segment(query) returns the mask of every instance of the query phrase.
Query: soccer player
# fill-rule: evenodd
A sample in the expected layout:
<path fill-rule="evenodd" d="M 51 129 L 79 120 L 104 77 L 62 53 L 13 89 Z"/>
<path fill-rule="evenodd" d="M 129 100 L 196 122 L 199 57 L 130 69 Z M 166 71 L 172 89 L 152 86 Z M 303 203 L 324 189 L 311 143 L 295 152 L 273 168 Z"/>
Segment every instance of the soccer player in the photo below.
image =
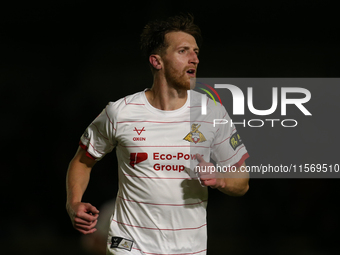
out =
<path fill-rule="evenodd" d="M 84 234 L 94 233 L 99 212 L 92 204 L 82 202 L 82 197 L 89 181 L 91 170 L 97 161 L 116 148 L 118 163 L 119 186 L 114 213 L 111 218 L 107 242 L 107 254 L 206 254 L 206 211 L 208 187 L 215 188 L 228 195 L 241 196 L 247 192 L 249 177 L 247 173 L 240 173 L 235 177 L 231 171 L 221 177 L 199 173 L 198 178 L 193 173 L 194 168 L 199 170 L 208 167 L 214 169 L 210 157 L 220 165 L 238 170 L 243 166 L 248 154 L 234 126 L 224 125 L 212 126 L 212 119 L 228 119 L 229 117 L 223 106 L 214 104 L 210 99 L 207 103 L 207 115 L 201 115 L 201 94 L 191 90 L 197 72 L 200 35 L 200 29 L 193 22 L 192 15 L 171 17 L 164 21 L 151 22 L 146 25 L 141 36 L 142 48 L 148 58 L 154 79 L 152 87 L 143 91 L 109 103 L 99 116 L 91 123 L 82 136 L 78 150 L 70 163 L 67 175 L 67 202 L 66 207 L 74 228 Z"/>

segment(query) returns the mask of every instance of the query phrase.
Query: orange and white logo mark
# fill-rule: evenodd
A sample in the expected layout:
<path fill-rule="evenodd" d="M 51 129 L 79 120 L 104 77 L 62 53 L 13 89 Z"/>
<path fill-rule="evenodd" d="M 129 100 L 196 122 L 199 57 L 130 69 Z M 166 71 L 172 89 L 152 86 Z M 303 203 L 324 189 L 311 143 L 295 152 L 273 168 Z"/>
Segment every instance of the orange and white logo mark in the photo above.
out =
<path fill-rule="evenodd" d="M 197 129 L 199 129 L 201 125 L 196 124 L 192 124 L 191 129 L 192 129 L 183 139 L 189 142 L 192 142 L 196 144 L 196 143 L 200 143 L 206 141 L 206 139 L 204 135 Z"/>

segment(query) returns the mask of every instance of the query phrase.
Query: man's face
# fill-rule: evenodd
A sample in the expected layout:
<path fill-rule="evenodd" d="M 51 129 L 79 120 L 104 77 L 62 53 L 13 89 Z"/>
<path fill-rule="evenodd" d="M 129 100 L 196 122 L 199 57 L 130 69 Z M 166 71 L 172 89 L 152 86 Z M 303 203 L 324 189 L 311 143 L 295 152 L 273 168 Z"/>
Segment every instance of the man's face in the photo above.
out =
<path fill-rule="evenodd" d="M 179 89 L 183 89 L 190 90 L 190 78 L 196 78 L 197 67 L 199 62 L 198 57 L 198 53 L 199 49 L 197 45 L 194 37 L 184 32 L 170 32 L 165 35 L 165 39 L 168 45 L 168 47 L 162 55 L 163 65 L 165 77 L 169 85 L 175 88 Z"/>

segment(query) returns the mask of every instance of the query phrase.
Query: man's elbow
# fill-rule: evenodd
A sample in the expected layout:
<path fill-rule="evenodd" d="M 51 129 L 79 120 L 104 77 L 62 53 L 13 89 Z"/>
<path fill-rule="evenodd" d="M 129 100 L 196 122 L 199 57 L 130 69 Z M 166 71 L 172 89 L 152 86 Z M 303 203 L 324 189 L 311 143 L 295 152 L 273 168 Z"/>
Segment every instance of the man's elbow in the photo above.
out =
<path fill-rule="evenodd" d="M 245 184 L 242 190 L 241 188 L 238 192 L 238 195 L 236 196 L 243 196 L 244 195 L 248 192 L 249 188 L 249 184 L 247 182 L 246 186 Z"/>
<path fill-rule="evenodd" d="M 224 192 L 227 194 L 231 196 L 242 196 L 246 194 L 249 189 L 249 185 L 248 180 L 246 183 L 238 184 L 231 183 L 227 184 L 226 185 L 225 190 L 228 192 Z"/>

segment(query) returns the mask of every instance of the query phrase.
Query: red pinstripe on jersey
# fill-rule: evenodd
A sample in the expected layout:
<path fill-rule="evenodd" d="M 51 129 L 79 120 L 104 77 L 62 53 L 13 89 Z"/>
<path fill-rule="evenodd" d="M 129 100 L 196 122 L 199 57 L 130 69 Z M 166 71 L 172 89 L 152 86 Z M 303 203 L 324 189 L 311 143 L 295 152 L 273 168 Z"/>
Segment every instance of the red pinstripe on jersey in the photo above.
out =
<path fill-rule="evenodd" d="M 247 153 L 243 155 L 239 161 L 235 164 L 232 166 L 239 167 L 240 167 L 249 156 L 249 154 Z"/>
<path fill-rule="evenodd" d="M 113 129 L 116 131 L 116 128 L 114 127 L 114 123 L 113 123 L 108 115 L 106 108 L 105 109 L 105 113 L 108 119 L 111 124 Z"/>
<path fill-rule="evenodd" d="M 86 156 L 94 160 L 98 159 L 97 158 L 91 155 L 88 151 L 88 147 L 85 145 L 80 141 L 79 142 L 79 146 L 86 151 Z M 94 149 L 95 149 L 91 143 L 90 144 L 93 148 Z"/>
<path fill-rule="evenodd" d="M 193 178 L 176 178 L 172 177 L 174 178 L 168 177 L 158 177 L 142 176 L 135 176 L 127 174 L 124 173 L 125 176 L 136 178 L 141 178 L 156 179 L 172 179 L 176 180 L 180 179 L 185 180 L 189 180 Z"/>
<path fill-rule="evenodd" d="M 215 143 L 212 147 L 216 146 L 217 145 L 221 144 L 229 139 L 231 139 L 229 138 L 233 135 L 231 135 L 222 141 L 218 143 Z M 232 134 L 236 129 L 236 127 L 233 131 L 232 129 Z"/>
<path fill-rule="evenodd" d="M 245 159 L 246 159 L 250 156 L 249 155 L 248 153 L 245 153 L 238 162 L 233 165 L 234 166 L 238 167 L 242 165 Z M 241 150 L 244 146 L 244 145 L 240 147 L 237 152 L 227 159 L 225 160 L 221 160 L 220 163 L 221 163 L 225 162 L 229 160 L 235 156 L 236 156 L 240 149 Z"/>
<path fill-rule="evenodd" d="M 132 121 L 128 120 L 130 121 L 120 121 L 116 123 L 137 123 L 135 122 L 140 123 L 153 123 L 170 124 L 187 123 L 192 123 L 192 120 L 184 121 L 162 121 L 164 122 L 160 121 L 149 121 L 145 120 L 139 121 Z M 213 122 L 203 121 L 195 121 L 195 123 L 202 123 L 213 124 Z"/>
<path fill-rule="evenodd" d="M 207 225 L 206 223 L 198 227 L 191 228 L 187 228 L 171 229 L 165 229 L 155 228 L 140 226 L 130 224 L 117 221 L 113 219 L 111 220 L 115 222 L 116 222 L 116 223 L 131 227 L 145 229 L 149 230 L 166 231 L 175 231 L 192 230 L 199 229 Z"/>
<path fill-rule="evenodd" d="M 146 105 L 142 103 L 127 103 L 126 98 L 127 97 L 124 97 L 124 101 L 126 105 Z"/>
<path fill-rule="evenodd" d="M 94 126 L 95 126 L 99 134 L 105 139 L 106 139 L 111 146 L 115 146 L 108 140 L 110 139 L 106 137 L 102 134 L 97 126 L 97 124 L 96 126 L 93 122 L 92 124 Z"/>
<path fill-rule="evenodd" d="M 201 253 L 207 251 L 207 249 L 201 250 L 201 251 L 186 253 L 170 253 L 172 254 L 164 253 L 154 253 L 142 251 L 143 250 L 133 247 L 131 248 L 137 250 L 138 250 L 142 252 L 142 253 L 154 255 L 189 255 Z"/>
<path fill-rule="evenodd" d="M 155 203 L 143 202 L 137 201 L 126 199 L 120 196 L 117 196 L 120 198 L 126 201 L 135 203 L 146 204 L 152 205 L 165 206 L 181 206 L 196 205 L 201 204 L 205 202 L 207 202 L 207 200 L 203 200 L 199 202 L 193 203 L 177 204 L 165 204 Z"/>
<path fill-rule="evenodd" d="M 178 145 L 171 146 L 169 145 L 165 146 L 157 145 L 143 146 L 139 145 L 133 146 L 126 146 L 119 144 L 117 145 L 125 148 L 131 148 L 135 147 L 139 148 L 140 147 L 153 147 L 158 148 L 156 147 L 161 148 L 172 148 L 176 147 L 181 148 L 179 147 L 184 148 L 182 147 L 191 148 L 211 148 L 207 146 L 190 145 L 186 145 L 176 146 Z"/>

